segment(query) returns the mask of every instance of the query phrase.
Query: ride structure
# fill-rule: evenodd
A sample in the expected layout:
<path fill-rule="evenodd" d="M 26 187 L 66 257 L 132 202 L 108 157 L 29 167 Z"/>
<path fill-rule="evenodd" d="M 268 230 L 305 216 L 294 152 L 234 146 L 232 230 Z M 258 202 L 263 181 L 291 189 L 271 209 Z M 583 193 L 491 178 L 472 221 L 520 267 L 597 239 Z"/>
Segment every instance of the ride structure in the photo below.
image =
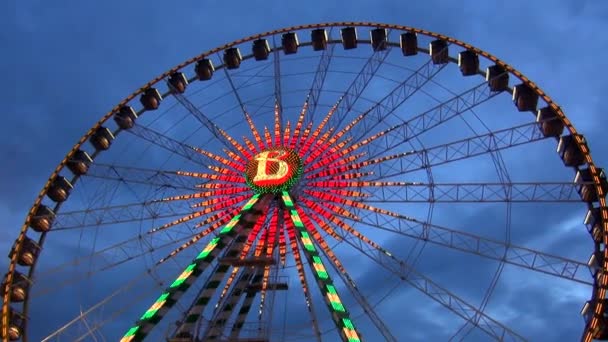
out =
<path fill-rule="evenodd" d="M 584 137 L 576 131 L 557 104 L 525 76 L 492 55 L 453 38 L 412 27 L 371 23 L 343 22 L 292 27 L 256 35 L 216 48 L 176 66 L 127 97 L 94 125 L 69 152 L 50 177 L 32 207 L 10 253 L 10 265 L 3 284 L 2 340 L 29 340 L 28 331 L 39 333 L 44 320 L 30 326 L 32 292 L 40 282 L 38 301 L 46 293 L 97 282 L 95 275 L 107 272 L 125 278 L 115 291 L 98 300 L 80 294 L 79 313 L 44 332 L 43 340 L 97 338 L 117 320 L 121 341 L 140 341 L 162 328 L 171 342 L 210 340 L 266 341 L 271 339 L 340 337 L 343 341 L 358 342 L 374 334 L 363 331 L 347 302 L 362 309 L 368 321 L 364 326 L 386 340 L 399 340 L 349 270 L 335 246 L 347 246 L 401 283 L 405 282 L 465 321 L 452 337 L 463 339 L 473 331 L 497 340 L 522 340 L 526 338 L 485 310 L 506 264 L 589 287 L 591 299 L 583 306 L 582 341 L 608 340 L 605 313 L 608 212 L 605 201 L 608 184 L 604 171 L 594 165 Z M 584 221 L 595 248 L 587 263 L 510 242 L 513 203 L 568 203 L 586 204 Z M 439 246 L 498 262 L 497 270 L 480 303 L 476 306 L 419 270 L 417 254 L 423 253 L 417 242 Z M 504 203 L 507 215 L 504 241 L 434 223 L 436 203 Z M 574 181 L 513 181 L 501 153 L 534 143 L 539 146 L 554 140 L 561 163 L 574 171 Z M 464 115 L 504 94 L 509 94 L 517 111 L 533 113 L 532 120 L 493 130 L 481 123 L 488 133 L 477 133 Z M 463 78 L 484 77 L 459 93 L 447 92 L 443 99 L 413 115 L 399 110 L 433 84 L 449 63 L 456 63 Z M 436 182 L 434 168 L 486 156 L 497 173 L 498 182 Z M 221 69 L 223 86 L 237 107 L 227 109 L 230 117 L 208 115 L 185 94 L 194 83 L 213 84 Z M 49 236 L 94 231 L 92 241 L 79 240 L 77 258 L 48 266 L 45 274 L 34 273 Z M 346 53 L 367 48 L 369 55 L 351 81 L 334 93 L 326 85 L 332 61 L 348 59 L 335 52 L 340 44 Z M 282 335 L 275 334 L 279 292 L 293 293 L 283 303 L 304 308 L 307 337 L 287 335 L 284 322 Z M 139 150 L 134 154 L 145 157 L 125 165 L 121 153 L 109 164 L 100 160 L 123 133 L 164 153 Z M 188 124 L 171 132 L 178 124 L 159 123 L 147 114 L 171 99 L 199 128 L 188 136 Z M 298 76 L 306 74 L 295 65 L 304 49 L 317 56 L 310 86 L 304 92 L 288 91 L 286 69 Z M 235 81 L 246 62 L 262 64 L 247 70 L 249 79 L 263 78 L 263 69 L 271 66 L 269 94 L 260 99 L 243 95 L 246 82 Z M 462 118 L 474 134 L 425 147 L 425 135 Z M 377 84 L 373 81 L 399 71 L 390 58 L 418 59 L 422 63 L 399 78 Z M 415 239 L 410 254 L 386 247 L 380 231 Z M 426 218 L 409 216 L 407 206 L 426 204 Z M 60 211 L 81 185 L 87 188 L 69 211 Z M 143 312 L 135 322 L 126 327 L 124 313 Z M 130 267 L 136 260 L 146 271 L 139 275 Z M 140 303 L 156 291 L 155 299 L 145 308 Z M 167 166 L 173 156 L 182 158 L 185 163 Z M 195 142 L 201 128 L 208 143 Z M 369 39 L 358 36 L 361 30 L 369 30 Z M 298 278 L 297 289 L 286 275 Z M 156 167 L 140 166 L 160 159 Z M 200 88 L 211 98 L 211 88 Z M 380 68 L 395 68 L 383 75 Z M 241 55 L 247 45 L 252 53 Z M 306 35 L 311 41 L 299 42 Z"/>

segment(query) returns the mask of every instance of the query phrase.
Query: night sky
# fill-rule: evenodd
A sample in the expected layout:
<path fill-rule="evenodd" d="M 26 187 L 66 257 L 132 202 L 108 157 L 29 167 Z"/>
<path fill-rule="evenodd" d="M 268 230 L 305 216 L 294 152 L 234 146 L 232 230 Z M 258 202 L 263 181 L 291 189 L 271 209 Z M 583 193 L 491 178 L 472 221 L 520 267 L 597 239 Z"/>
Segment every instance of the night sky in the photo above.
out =
<path fill-rule="evenodd" d="M 4 106 L 0 153 L 0 251 L 7 255 L 29 208 L 55 166 L 93 123 L 131 92 L 174 65 L 203 52 L 236 39 L 282 27 L 319 22 L 346 21 L 368 21 L 412 26 L 452 36 L 494 54 L 533 80 L 560 105 L 577 129 L 585 135 L 597 166 L 608 166 L 608 143 L 604 135 L 608 125 L 602 95 L 608 93 L 608 82 L 605 76 L 608 64 L 608 2 L 583 0 L 484 2 L 478 1 L 370 2 L 358 1 L 243 1 L 187 1 L 173 3 L 145 1 L 62 1 L 54 2 L 32 1 L 0 5 L 2 53 L 0 70 L 5 77 L 0 94 Z M 591 294 L 590 287 L 507 265 L 486 312 L 531 340 L 576 340 L 585 324 L 578 313 Z M 447 340 L 464 322 L 407 285 L 391 290 L 397 282 L 374 264 L 341 245 L 337 248 L 362 290 L 373 303 L 389 292 L 391 297 L 376 308 L 399 340 Z M 537 206 L 518 206 L 513 213 L 512 242 L 585 262 L 593 247 L 583 224 L 584 206 L 548 204 L 540 212 Z M 474 256 L 428 244 L 417 265 L 426 274 L 477 306 L 499 264 Z M 536 180 L 568 181 L 573 178 L 571 170 L 547 171 L 541 166 L 563 168 L 550 143 L 534 151 L 542 154 L 513 154 L 506 157 L 515 181 Z M 478 233 L 485 227 L 504 220 L 504 204 L 500 206 L 439 207 L 435 223 L 444 226 L 471 227 L 471 233 Z M 76 313 L 60 306 L 62 299 L 41 296 L 32 311 L 47 334 L 53 317 L 64 323 Z M 43 253 L 43 258 L 67 261 L 72 253 L 82 253 L 78 241 L 62 236 Z M 107 294 L 106 286 L 117 289 L 116 279 L 136 277 L 130 268 L 101 280 L 82 280 L 90 288 L 87 300 L 94 298 L 96 289 Z M 121 333 L 158 294 L 153 291 L 122 321 L 107 326 L 116 327 L 110 339 Z M 494 124 L 495 109 L 521 116 L 504 98 L 497 104 L 478 111 L 490 127 L 510 127 Z M 405 258 L 413 245 L 412 240 L 378 237 L 384 247 Z M 294 322 L 306 325 L 303 309 L 294 304 L 285 315 Z M 91 181 L 81 200 L 94 195 L 97 182 Z M 465 336 L 465 340 L 485 340 L 488 336 L 475 332 Z M 438 176 L 457 181 L 458 176 L 439 170 Z M 173 278 L 180 266 L 165 270 L 168 278 Z M 151 163 L 162 158 L 161 153 L 149 156 Z M 452 141 L 471 134 L 451 134 Z M 505 238 L 499 233 L 489 233 L 489 238 Z M 370 322 L 363 320 L 360 326 L 370 328 Z M 372 331 L 367 339 L 381 338 Z M 0 264 L 6 269 L 7 257 Z M 371 89 L 373 95 L 383 89 Z M 311 329 L 300 328 L 307 335 Z M 491 167 L 481 173 L 494 172 Z M 134 202 L 125 197 L 123 203 Z"/>

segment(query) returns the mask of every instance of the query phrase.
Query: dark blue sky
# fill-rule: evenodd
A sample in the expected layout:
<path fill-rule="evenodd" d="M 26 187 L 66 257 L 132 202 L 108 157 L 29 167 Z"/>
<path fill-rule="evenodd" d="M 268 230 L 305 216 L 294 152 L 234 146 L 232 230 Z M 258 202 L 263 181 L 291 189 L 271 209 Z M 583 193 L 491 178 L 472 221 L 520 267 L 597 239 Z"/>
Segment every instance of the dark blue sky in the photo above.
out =
<path fill-rule="evenodd" d="M 238 4 L 225 1 L 188 1 L 182 3 L 107 1 L 96 3 L 81 1 L 59 1 L 51 4 L 41 1 L 4 5 L 0 35 L 3 48 L 0 70 L 5 77 L 0 94 L 4 106 L 0 153 L 0 252 L 7 253 L 33 200 L 51 172 L 69 149 L 96 120 L 132 91 L 167 69 L 195 55 L 238 38 L 286 26 L 327 21 L 373 21 L 419 27 L 458 38 L 494 54 L 527 75 L 560 104 L 577 129 L 585 135 L 597 165 L 608 166 L 608 143 L 604 135 L 608 125 L 603 97 L 608 91 L 608 82 L 604 74 L 608 67 L 608 12 L 608 4 L 595 0 L 481 2 L 477 1 L 433 1 L 415 2 L 313 1 L 288 3 L 283 1 L 246 1 Z M 562 310 L 578 310 L 589 293 L 567 282 L 557 282 L 548 290 L 542 286 L 543 276 L 527 278 L 527 273 L 510 269 L 505 272 L 497 290 L 500 296 L 494 308 L 495 315 L 537 339 L 542 336 L 535 326 L 560 326 L 562 336 L 575 337 L 582 328 L 582 319 L 574 320 Z M 582 217 L 552 214 L 543 221 L 552 226 L 541 229 L 526 223 L 526 219 L 539 214 L 527 207 L 513 222 L 522 224 L 514 238 L 520 243 L 566 256 L 573 250 L 584 250 L 582 254 L 571 252 L 583 261 L 591 250 L 590 241 L 584 239 Z M 461 323 L 434 305 L 421 309 L 429 301 L 421 299 L 419 293 L 405 287 L 394 296 L 413 305 L 409 309 L 387 305 L 382 309 L 389 322 L 399 324 L 396 315 L 403 315 L 422 332 L 404 336 L 422 340 L 443 339 L 457 329 Z M 462 270 L 455 268 L 443 269 L 441 260 L 446 257 L 461 258 L 452 251 L 434 250 L 426 253 L 423 265 L 441 279 L 449 280 L 455 291 L 466 296 L 468 285 L 459 281 Z M 459 221 L 464 227 L 490 221 L 493 213 L 471 211 Z M 362 288 L 372 288 L 373 268 L 368 264 L 352 273 L 370 274 L 362 279 Z M 487 274 L 486 283 L 496 267 L 482 262 L 475 266 Z M 387 240 L 386 246 L 398 251 L 400 244 Z M 462 258 L 465 264 L 479 259 Z"/>

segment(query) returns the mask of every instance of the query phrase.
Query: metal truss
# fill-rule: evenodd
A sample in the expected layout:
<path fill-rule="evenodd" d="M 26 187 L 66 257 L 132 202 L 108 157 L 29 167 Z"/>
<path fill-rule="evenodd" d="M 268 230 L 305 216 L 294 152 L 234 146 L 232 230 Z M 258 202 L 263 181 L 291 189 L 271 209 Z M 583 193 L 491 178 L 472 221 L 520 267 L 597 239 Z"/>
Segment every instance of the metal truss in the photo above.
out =
<path fill-rule="evenodd" d="M 378 315 L 372 305 L 368 302 L 366 298 L 359 290 L 354 281 L 346 271 L 342 272 L 339 270 L 335 264 L 327 254 L 323 248 L 318 248 L 321 252 L 333 267 L 333 268 L 354 298 L 375 326 L 385 339 L 387 341 L 391 341 L 396 342 L 397 340 L 391 333 L 389 328 L 384 324 L 384 320 Z"/>
<path fill-rule="evenodd" d="M 213 159 L 195 151 L 193 147 L 169 137 L 150 128 L 136 124 L 130 129 L 126 131 L 164 149 L 179 155 L 188 160 L 205 167 L 212 165 L 218 167 L 225 167 Z"/>
<path fill-rule="evenodd" d="M 368 156 L 373 158 L 383 152 L 388 151 L 453 118 L 489 100 L 501 92 L 492 92 L 485 81 L 475 87 L 471 88 L 406 121 L 400 119 L 401 123 L 394 126 L 386 131 L 382 139 L 367 146 Z M 414 85 L 402 84 L 380 102 L 381 106 L 374 106 L 372 110 L 367 116 L 371 115 L 378 123 L 383 120 L 408 98 L 414 92 L 419 89 L 431 79 L 441 69 L 429 62 L 416 72 L 413 76 Z M 367 121 L 363 121 L 364 134 L 369 134 L 372 127 L 367 127 Z M 364 135 L 357 138 L 363 139 Z"/>
<path fill-rule="evenodd" d="M 165 202 L 151 201 L 149 202 L 135 203 L 82 210 L 61 212 L 57 215 L 53 225 L 53 231 L 114 224 L 139 221 L 144 221 L 179 216 L 183 217 L 192 213 L 192 208 L 190 208 L 187 201 L 174 201 L 170 204 Z"/>
<path fill-rule="evenodd" d="M 211 340 L 218 340 L 221 336 L 226 327 L 228 320 L 237 306 L 240 298 L 247 293 L 246 289 L 249 284 L 256 276 L 256 270 L 246 269 L 241 272 L 241 273 L 237 280 L 232 287 L 219 306 L 217 306 L 213 316 L 210 320 L 207 330 L 201 337 L 206 341 Z"/>
<path fill-rule="evenodd" d="M 386 182 L 385 186 L 371 187 L 365 188 L 365 193 L 372 195 L 359 201 L 364 202 L 459 202 L 463 203 L 480 202 L 581 202 L 581 198 L 577 191 L 580 186 L 594 184 L 592 183 L 552 182 L 536 183 L 532 182 L 512 183 L 444 183 L 427 184 L 423 183 L 412 183 Z"/>
<path fill-rule="evenodd" d="M 314 122 L 314 117 L 316 109 L 329 67 L 334 51 L 336 44 L 328 44 L 327 48 L 322 52 L 317 69 L 314 76 L 311 88 L 309 91 L 308 96 L 309 101 L 308 114 L 305 118 L 305 123 Z"/>
<path fill-rule="evenodd" d="M 329 122 L 331 127 L 339 127 L 348 113 L 352 108 L 378 70 L 388 56 L 391 50 L 390 45 L 387 49 L 380 51 L 375 51 L 349 86 L 344 93 L 333 116 L 331 118 Z"/>
<path fill-rule="evenodd" d="M 478 319 L 476 326 L 483 331 L 496 340 L 503 341 L 526 341 L 526 339 L 501 323 L 486 314 L 433 281 L 406 263 L 399 260 L 386 250 L 378 250 L 365 243 L 360 239 L 355 237 L 339 228 L 336 231 L 343 239 L 347 243 L 360 252 L 368 257 L 380 266 L 396 275 L 398 278 L 412 286 L 465 320 L 474 322 L 474 317 Z"/>
<path fill-rule="evenodd" d="M 216 262 L 215 266 L 210 276 L 206 278 L 204 284 L 182 319 L 175 332 L 174 337 L 179 337 L 185 334 L 194 337 L 196 328 L 202 316 L 204 310 L 211 298 L 216 292 L 223 281 L 231 265 Z M 237 254 L 241 251 L 243 246 L 247 240 L 246 234 L 240 234 L 235 239 L 230 241 L 227 245 L 220 253 L 220 255 L 227 256 Z"/>
<path fill-rule="evenodd" d="M 277 48 L 275 40 L 275 36 L 273 36 L 273 56 L 274 78 L 274 94 L 276 103 L 278 106 L 278 110 L 279 122 L 282 128 L 284 127 L 283 116 L 282 97 L 281 86 L 281 77 L 280 58 L 280 54 Z"/>
<path fill-rule="evenodd" d="M 170 171 L 121 166 L 94 163 L 90 167 L 85 177 L 92 177 L 118 181 L 126 183 L 146 184 L 160 188 L 167 188 L 189 190 L 195 189 L 197 185 L 207 183 L 208 180 L 192 177 L 186 177 L 174 171 Z"/>
<path fill-rule="evenodd" d="M 374 179 L 381 179 L 399 175 L 439 165 L 517 146 L 546 139 L 546 137 L 539 131 L 537 123 L 531 123 L 500 130 L 440 145 L 425 149 L 406 152 L 382 158 L 382 160 L 368 160 L 372 165 L 365 170 L 374 171 Z"/>
<path fill-rule="evenodd" d="M 177 91 L 173 90 L 172 94 L 181 105 L 186 109 L 204 126 L 212 133 L 216 140 L 220 142 L 228 149 L 234 152 L 236 152 L 234 148 L 230 142 L 221 134 L 220 128 L 199 109 L 185 96 Z M 172 85 L 168 82 L 169 88 L 174 89 Z"/>
<path fill-rule="evenodd" d="M 408 217 L 395 214 L 391 215 L 381 214 L 371 211 L 361 210 L 359 219 L 348 218 L 352 221 L 376 228 L 432 243 L 438 245 L 469 253 L 475 254 L 490 259 L 500 261 L 517 266 L 584 284 L 592 285 L 590 278 L 589 268 L 586 263 L 573 260 L 505 242 L 486 238 L 469 233 L 424 222 Z"/>

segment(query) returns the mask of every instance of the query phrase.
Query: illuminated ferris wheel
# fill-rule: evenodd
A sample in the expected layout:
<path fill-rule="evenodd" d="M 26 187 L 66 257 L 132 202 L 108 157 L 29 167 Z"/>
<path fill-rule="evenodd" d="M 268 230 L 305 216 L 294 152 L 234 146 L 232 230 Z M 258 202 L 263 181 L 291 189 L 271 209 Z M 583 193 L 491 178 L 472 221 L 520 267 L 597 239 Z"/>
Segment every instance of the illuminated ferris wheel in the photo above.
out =
<path fill-rule="evenodd" d="M 586 341 L 608 338 L 605 314 L 608 213 L 605 200 L 608 184 L 604 171 L 594 165 L 585 140 L 551 99 L 525 76 L 495 57 L 457 39 L 415 28 L 393 25 L 345 22 L 292 27 L 243 38 L 199 55 L 162 74 L 126 98 L 101 119 L 80 140 L 55 169 L 31 209 L 11 251 L 9 269 L 3 283 L 2 332 L 3 341 L 163 340 L 184 341 L 438 340 L 525 340 L 549 328 L 529 325 L 524 314 L 513 317 L 503 299 L 525 296 L 525 286 L 513 286 L 513 280 L 586 294 L 570 314 L 584 316 L 571 328 Z M 572 236 L 590 238 L 595 249 L 572 242 L 572 248 L 554 250 L 543 234 L 558 242 L 555 220 L 574 217 L 585 224 Z M 555 315 L 549 307 L 542 314 Z"/>

